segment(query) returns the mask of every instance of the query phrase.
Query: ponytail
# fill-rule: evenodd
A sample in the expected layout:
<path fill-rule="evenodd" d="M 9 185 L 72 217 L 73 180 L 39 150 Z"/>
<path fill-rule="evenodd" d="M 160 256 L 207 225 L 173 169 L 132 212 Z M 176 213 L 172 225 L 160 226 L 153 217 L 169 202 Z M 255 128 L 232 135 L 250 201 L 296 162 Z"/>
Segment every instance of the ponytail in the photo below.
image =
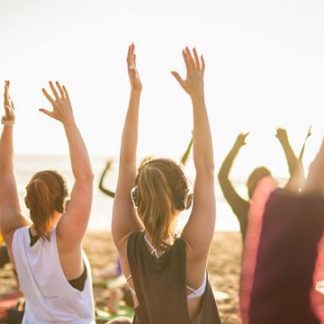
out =
<path fill-rule="evenodd" d="M 49 240 L 48 231 L 51 225 L 51 217 L 54 211 L 62 213 L 64 209 L 65 198 L 67 197 L 67 190 L 65 182 L 62 176 L 58 173 L 54 171 L 41 171 L 34 176 L 26 188 L 27 193 L 26 194 L 25 201 L 26 205 L 30 212 L 30 216 L 38 236 Z"/>
<path fill-rule="evenodd" d="M 174 207 L 172 201 L 172 193 L 167 180 L 163 172 L 156 167 L 152 166 L 147 166 L 141 171 L 141 175 L 138 179 L 137 184 L 137 195 L 138 213 L 151 237 L 153 245 L 160 248 L 164 248 L 163 240 L 172 234 L 173 226 L 173 215 Z"/>
<path fill-rule="evenodd" d="M 180 165 L 171 160 L 162 158 L 147 160 L 140 166 L 136 180 L 136 191 L 134 194 L 134 201 L 137 207 L 138 214 L 145 226 L 152 239 L 152 243 L 159 248 L 163 248 L 167 245 L 164 241 L 174 235 L 175 225 L 175 220 L 174 213 L 176 210 L 180 211 L 189 207 L 188 201 L 189 194 L 188 181 Z"/>

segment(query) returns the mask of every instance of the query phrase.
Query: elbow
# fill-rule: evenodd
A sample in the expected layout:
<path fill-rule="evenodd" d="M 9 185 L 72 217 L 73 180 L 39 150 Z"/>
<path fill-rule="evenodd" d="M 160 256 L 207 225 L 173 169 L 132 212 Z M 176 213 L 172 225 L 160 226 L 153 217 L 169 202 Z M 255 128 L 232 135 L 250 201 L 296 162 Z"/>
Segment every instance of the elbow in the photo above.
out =
<path fill-rule="evenodd" d="M 80 182 L 89 183 L 93 183 L 94 179 L 94 175 L 92 171 L 88 171 L 90 172 L 86 172 L 76 177 L 76 180 Z"/>
<path fill-rule="evenodd" d="M 225 172 L 221 169 L 218 173 L 218 180 L 221 181 L 225 178 Z"/>
<path fill-rule="evenodd" d="M 86 178 L 89 182 L 93 182 L 94 180 L 94 172 L 93 174 L 92 169 L 87 175 L 86 173 Z"/>
<path fill-rule="evenodd" d="M 215 169 L 214 161 L 201 161 L 203 162 L 196 163 L 196 169 L 197 173 L 202 174 L 200 175 L 205 175 L 208 177 L 214 177 L 214 173 Z"/>

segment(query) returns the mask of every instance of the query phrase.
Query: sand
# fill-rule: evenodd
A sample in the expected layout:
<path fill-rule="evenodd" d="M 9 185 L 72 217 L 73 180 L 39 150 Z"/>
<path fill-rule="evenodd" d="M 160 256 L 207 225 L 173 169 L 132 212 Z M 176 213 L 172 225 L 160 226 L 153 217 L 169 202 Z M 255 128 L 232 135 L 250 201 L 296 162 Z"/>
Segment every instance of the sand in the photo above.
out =
<path fill-rule="evenodd" d="M 241 248 L 241 237 L 239 233 L 235 232 L 219 232 L 214 235 L 208 266 L 209 277 L 212 287 L 216 292 L 217 304 L 221 315 L 222 323 L 227 324 L 240 324 L 238 308 L 238 291 L 240 270 Z M 88 233 L 85 239 L 84 246 L 90 260 L 93 270 L 99 269 L 109 265 L 113 266 L 116 256 L 116 252 L 109 232 L 99 231 Z M 4 269 L 0 269 L 0 295 L 12 291 L 16 289 L 14 277 L 10 266 L 6 266 Z M 109 291 L 103 285 L 97 284 L 94 287 L 94 293 L 96 304 L 100 309 L 105 309 L 109 295 Z"/>

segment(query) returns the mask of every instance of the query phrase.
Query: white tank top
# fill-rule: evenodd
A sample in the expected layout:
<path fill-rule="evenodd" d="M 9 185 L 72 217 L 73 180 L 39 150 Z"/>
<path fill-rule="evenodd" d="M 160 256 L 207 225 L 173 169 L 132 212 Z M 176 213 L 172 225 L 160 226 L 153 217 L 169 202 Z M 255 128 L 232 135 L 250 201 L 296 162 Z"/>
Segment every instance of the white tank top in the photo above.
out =
<path fill-rule="evenodd" d="M 49 235 L 50 241 L 43 239 L 39 239 L 31 248 L 30 244 L 29 227 L 23 227 L 16 230 L 13 237 L 12 250 L 14 260 L 19 280 L 20 288 L 26 299 L 25 312 L 22 324 L 33 324 L 37 323 L 42 324 L 53 323 L 94 324 L 94 305 L 90 265 L 86 255 L 82 251 L 82 255 L 87 271 L 87 276 L 83 292 L 72 287 L 65 276 L 59 258 L 56 237 L 56 232 L 54 229 Z"/>

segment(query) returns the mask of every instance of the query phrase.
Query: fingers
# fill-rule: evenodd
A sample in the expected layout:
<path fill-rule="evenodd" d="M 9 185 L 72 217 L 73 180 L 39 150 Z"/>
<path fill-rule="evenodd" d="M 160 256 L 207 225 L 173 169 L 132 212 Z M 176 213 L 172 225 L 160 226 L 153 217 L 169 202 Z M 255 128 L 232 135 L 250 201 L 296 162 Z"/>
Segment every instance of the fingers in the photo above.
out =
<path fill-rule="evenodd" d="M 42 91 L 45 96 L 50 102 L 53 106 L 54 105 L 56 101 L 64 99 L 69 99 L 68 94 L 64 86 L 60 86 L 62 85 L 57 81 L 55 82 L 56 88 L 51 80 L 50 82 L 49 80 L 49 85 L 54 96 L 54 98 L 43 88 L 42 87 Z"/>
<path fill-rule="evenodd" d="M 56 86 L 58 89 L 60 93 L 62 99 L 66 98 L 65 95 L 65 94 L 59 82 L 57 80 L 56 82 Z"/>
<path fill-rule="evenodd" d="M 4 105 L 5 107 L 9 105 L 10 105 L 9 89 L 10 83 L 7 79 L 5 82 L 4 95 Z"/>
<path fill-rule="evenodd" d="M 177 72 L 173 71 L 171 71 L 171 73 L 180 84 L 182 87 L 183 85 L 183 83 L 184 81 Z"/>
<path fill-rule="evenodd" d="M 60 98 L 51 80 L 49 83 L 49 84 L 52 91 L 52 92 L 57 100 L 61 99 Z"/>
<path fill-rule="evenodd" d="M 40 108 L 39 111 L 45 114 L 46 115 L 47 115 L 53 118 L 53 112 L 47 110 L 43 108 Z"/>
<path fill-rule="evenodd" d="M 64 86 L 62 87 L 60 83 L 57 81 L 55 82 L 56 88 L 51 80 L 50 82 L 49 80 L 49 84 L 53 94 L 56 100 L 64 99 L 68 98 L 66 88 L 64 92 Z M 55 100 L 51 97 L 54 102 Z"/>
<path fill-rule="evenodd" d="M 192 55 L 188 47 L 186 47 L 185 50 L 185 52 L 187 56 L 190 63 L 191 69 L 196 69 L 195 63 Z"/>
<path fill-rule="evenodd" d="M 50 96 L 44 88 L 42 88 L 42 91 L 45 96 L 52 105 L 56 104 L 55 103 L 55 100 Z"/>
<path fill-rule="evenodd" d="M 194 59 L 196 68 L 199 70 L 200 70 L 200 61 L 197 53 L 196 48 L 193 48 Z"/>
<path fill-rule="evenodd" d="M 64 94 L 66 99 L 70 100 L 68 92 L 65 86 L 63 84 L 62 88 L 63 87 Z"/>
<path fill-rule="evenodd" d="M 13 102 L 11 98 L 9 96 L 10 102 L 10 104 L 13 110 L 15 110 L 15 107 Z"/>
<path fill-rule="evenodd" d="M 186 49 L 182 51 L 182 53 L 185 63 L 187 70 L 191 70 L 193 69 L 193 65 L 191 63 L 187 50 L 186 51 L 187 47 Z"/>
<path fill-rule="evenodd" d="M 132 44 L 128 47 L 127 62 L 128 68 L 136 67 L 135 66 L 135 60 L 136 60 L 134 52 L 135 50 L 135 46 L 136 45 Z"/>
<path fill-rule="evenodd" d="M 190 51 L 188 47 L 186 47 L 182 52 L 186 66 L 187 70 L 197 70 L 203 72 L 204 72 L 205 68 L 205 63 L 204 59 L 202 55 L 200 56 L 200 60 L 196 49 L 197 48 L 193 48 L 192 52 Z"/>
<path fill-rule="evenodd" d="M 201 71 L 204 72 L 205 70 L 205 63 L 203 55 L 201 55 L 200 59 L 201 57 Z"/>

